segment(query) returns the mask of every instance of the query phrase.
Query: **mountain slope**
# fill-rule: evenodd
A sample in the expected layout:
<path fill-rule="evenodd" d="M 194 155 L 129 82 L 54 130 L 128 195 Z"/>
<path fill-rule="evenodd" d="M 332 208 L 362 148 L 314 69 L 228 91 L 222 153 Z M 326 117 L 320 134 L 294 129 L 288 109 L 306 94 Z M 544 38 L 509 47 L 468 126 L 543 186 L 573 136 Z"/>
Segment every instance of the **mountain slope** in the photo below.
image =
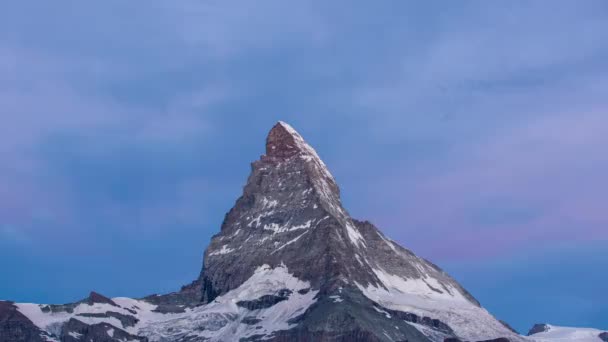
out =
<path fill-rule="evenodd" d="M 608 332 L 604 332 L 600 330 L 589 328 L 584 328 L 562 327 L 545 324 L 537 324 L 532 328 L 528 334 L 531 340 L 538 342 L 604 342 L 608 341 Z"/>
<path fill-rule="evenodd" d="M 332 304 L 333 308 L 357 303 L 377 315 L 384 315 L 385 321 L 400 320 L 381 312 L 387 309 L 410 313 L 418 317 L 411 320 L 425 326 L 420 329 L 438 336 L 457 336 L 467 340 L 477 340 L 514 335 L 479 306 L 478 302 L 455 281 L 436 266 L 416 256 L 387 238 L 371 223 L 354 221 L 341 205 L 339 189 L 333 177 L 317 154 L 294 129 L 284 123 L 278 123 L 271 131 L 267 139 L 265 155 L 252 164 L 252 172 L 243 193 L 227 216 L 218 235 L 214 236 L 205 254 L 204 269 L 200 277 L 206 302 L 233 289 L 250 277 L 258 265 L 267 264 L 272 268 L 284 265 L 294 277 L 310 282 L 312 288 L 319 291 L 318 301 L 328 297 L 341 298 L 341 302 Z M 410 327 L 396 328 L 391 322 L 385 331 L 370 331 L 379 340 L 413 339 L 406 332 Z M 347 317 L 353 320 L 353 327 L 361 328 L 370 319 L 366 317 Z M 421 322 L 438 320 L 437 326 Z M 314 317 L 314 306 L 310 314 Z"/>
<path fill-rule="evenodd" d="M 266 153 L 254 163 L 242 195 L 226 216 L 219 233 L 214 236 L 205 252 L 202 271 L 198 279 L 174 293 L 150 296 L 142 299 L 118 298 L 111 299 L 95 294 L 78 303 L 58 305 L 14 304 L 38 337 L 63 341 L 208 341 L 443 341 L 447 339 L 473 341 L 506 338 L 511 341 L 524 340 L 493 317 L 461 286 L 441 269 L 388 239 L 370 222 L 353 220 L 341 204 L 337 183 L 319 156 L 291 126 L 280 122 L 271 129 L 266 142 Z M 24 337 L 6 341 L 39 341 Z"/>

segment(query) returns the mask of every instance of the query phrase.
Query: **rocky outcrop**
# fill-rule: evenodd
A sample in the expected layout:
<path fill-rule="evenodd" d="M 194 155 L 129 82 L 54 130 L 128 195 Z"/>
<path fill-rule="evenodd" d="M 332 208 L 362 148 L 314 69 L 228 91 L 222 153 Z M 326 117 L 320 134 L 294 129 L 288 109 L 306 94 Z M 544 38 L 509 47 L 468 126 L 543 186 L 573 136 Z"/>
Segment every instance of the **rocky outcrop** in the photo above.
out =
<path fill-rule="evenodd" d="M 282 289 L 275 295 L 265 295 L 253 300 L 240 301 L 236 303 L 237 306 L 245 308 L 249 310 L 258 310 L 267 308 L 271 307 L 280 302 L 288 299 L 292 291 L 288 289 Z"/>
<path fill-rule="evenodd" d="M 136 342 L 147 342 L 148 338 L 132 335 L 108 323 L 103 323 L 88 325 L 76 319 L 72 318 L 67 323 L 63 325 L 61 333 L 61 342 L 81 342 L 85 341 L 104 342 L 123 342 L 127 341 Z"/>
<path fill-rule="evenodd" d="M 92 291 L 86 299 L 82 301 L 90 305 L 93 305 L 97 303 L 113 305 L 112 306 L 118 307 L 118 305 L 113 301 L 107 297 L 104 296 L 96 292 Z"/>
<path fill-rule="evenodd" d="M 45 305 L 40 309 L 44 312 L 55 313 L 65 312 L 70 313 L 74 313 L 74 308 L 80 304 L 86 304 L 90 305 L 99 304 L 107 304 L 118 308 L 118 305 L 110 299 L 96 292 L 92 291 L 87 298 L 81 300 L 73 303 L 61 304 L 58 305 L 54 304 L 49 305 Z"/>
<path fill-rule="evenodd" d="M 606 342 L 608 342 L 608 332 L 603 332 L 601 333 L 600 333 L 598 337 L 603 341 Z"/>
<path fill-rule="evenodd" d="M 114 318 L 121 322 L 122 327 L 132 327 L 136 325 L 139 320 L 135 317 L 131 315 L 126 315 L 116 312 L 110 311 L 102 313 L 82 313 L 75 315 L 82 317 L 105 318 Z"/>
<path fill-rule="evenodd" d="M 13 302 L 4 301 L 0 301 L 0 341 L 5 342 L 44 342 L 49 340 L 47 334 L 34 325 L 31 320 L 21 313 L 17 309 Z"/>
<path fill-rule="evenodd" d="M 549 325 L 545 324 L 535 324 L 529 331 L 527 335 L 528 336 L 534 335 L 535 334 L 544 332 L 549 331 L 550 327 Z"/>

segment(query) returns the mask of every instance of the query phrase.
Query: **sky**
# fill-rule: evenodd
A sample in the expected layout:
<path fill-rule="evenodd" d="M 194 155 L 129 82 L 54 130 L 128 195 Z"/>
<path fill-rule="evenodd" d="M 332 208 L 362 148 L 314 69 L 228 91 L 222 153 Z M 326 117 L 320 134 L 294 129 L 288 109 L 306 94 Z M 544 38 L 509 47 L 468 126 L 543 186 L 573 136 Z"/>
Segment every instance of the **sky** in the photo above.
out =
<path fill-rule="evenodd" d="M 343 203 L 353 217 L 370 220 L 391 238 L 445 268 L 495 315 L 525 333 L 535 322 L 608 329 L 608 216 L 604 207 L 608 200 L 608 2 L 603 0 L 563 1 L 326 1 L 148 0 L 88 2 L 23 0 L 0 3 L 0 298 L 24 302 L 61 303 L 82 299 L 91 289 L 109 296 L 141 296 L 172 291 L 194 279 L 200 271 L 203 251 L 243 188 L 252 162 L 264 153 L 264 136 L 278 119 L 290 123 L 315 147 L 341 185 Z"/>

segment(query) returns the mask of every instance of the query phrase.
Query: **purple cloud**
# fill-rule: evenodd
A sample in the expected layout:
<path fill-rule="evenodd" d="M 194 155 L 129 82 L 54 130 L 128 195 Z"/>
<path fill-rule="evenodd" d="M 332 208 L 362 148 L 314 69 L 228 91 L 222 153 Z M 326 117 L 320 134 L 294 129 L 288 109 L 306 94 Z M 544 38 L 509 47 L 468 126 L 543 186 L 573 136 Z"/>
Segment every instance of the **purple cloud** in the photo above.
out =
<path fill-rule="evenodd" d="M 438 169 L 429 169 L 427 175 L 419 174 L 415 183 L 407 182 L 397 186 L 382 183 L 400 182 L 397 175 L 378 185 L 378 191 L 385 191 L 395 199 L 397 195 L 390 187 L 406 192 L 406 200 L 399 205 L 399 211 L 383 221 L 391 232 L 405 242 L 418 246 L 427 253 L 438 257 L 493 255 L 501 254 L 517 247 L 531 247 L 563 241 L 595 241 L 608 239 L 608 222 L 603 205 L 608 199 L 608 189 L 601 180 L 608 170 L 608 161 L 603 157 L 602 146 L 608 146 L 608 137 L 604 134 L 608 119 L 602 107 L 586 112 L 556 111 L 553 116 L 542 116 L 515 129 L 511 128 L 474 146 L 461 147 L 452 152 L 453 163 L 434 166 Z"/>

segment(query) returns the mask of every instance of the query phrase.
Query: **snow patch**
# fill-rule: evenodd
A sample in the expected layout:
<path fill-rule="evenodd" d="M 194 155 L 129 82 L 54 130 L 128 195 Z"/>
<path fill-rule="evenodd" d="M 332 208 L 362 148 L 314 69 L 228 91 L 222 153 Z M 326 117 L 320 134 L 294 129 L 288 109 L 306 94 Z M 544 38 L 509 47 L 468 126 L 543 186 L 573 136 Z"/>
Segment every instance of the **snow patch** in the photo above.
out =
<path fill-rule="evenodd" d="M 349 238 L 353 244 L 353 245 L 357 246 L 361 243 L 365 247 L 365 243 L 363 238 L 356 227 L 349 221 L 348 219 L 345 225 L 347 232 Z"/>
<path fill-rule="evenodd" d="M 251 220 L 247 225 L 248 227 L 252 227 L 252 226 L 256 228 L 261 224 L 261 219 L 265 217 L 273 215 L 275 213 L 272 209 L 271 211 L 269 211 L 258 214 L 258 216 Z M 255 226 L 254 224 L 255 222 Z"/>
<path fill-rule="evenodd" d="M 477 306 L 469 301 L 461 292 L 447 284 L 442 284 L 437 280 L 430 277 L 414 279 L 406 279 L 389 273 L 381 269 L 373 269 L 374 272 L 384 287 L 376 287 L 370 284 L 366 287 L 356 283 L 357 287 L 362 291 L 365 296 L 383 307 L 393 310 L 413 313 L 419 316 L 437 319 L 450 326 L 461 339 L 468 340 L 483 340 L 502 337 L 507 337 L 519 342 L 522 338 L 508 330 L 484 309 Z M 439 292 L 432 289 L 431 286 L 437 289 L 449 289 L 451 293 L 444 291 Z"/>
<path fill-rule="evenodd" d="M 343 302 L 343 299 L 338 295 L 333 295 L 328 297 L 333 300 L 334 303 L 338 303 Z"/>
<path fill-rule="evenodd" d="M 291 244 L 295 243 L 296 242 L 304 235 L 308 233 L 308 231 L 306 231 L 295 238 L 282 245 L 282 246 L 278 248 L 270 254 L 273 254 L 277 252 Z"/>
<path fill-rule="evenodd" d="M 282 226 L 278 224 L 274 223 L 268 224 L 264 226 L 264 230 L 269 230 L 273 231 L 273 234 L 275 234 L 287 232 L 302 229 L 306 229 L 310 228 L 312 224 L 312 220 L 308 220 L 306 223 L 299 225 L 294 226 L 290 226 L 286 225 Z"/>
<path fill-rule="evenodd" d="M 83 335 L 79 333 L 75 332 L 70 332 L 67 334 L 76 339 L 80 339 Z"/>
<path fill-rule="evenodd" d="M 378 312 L 385 315 L 385 317 L 390 319 L 392 317 L 389 313 L 384 310 L 382 310 L 378 308 L 375 306 L 374 305 L 374 309 Z"/>
<path fill-rule="evenodd" d="M 230 248 L 226 245 L 223 245 L 221 249 L 210 253 L 209 255 L 211 256 L 218 255 L 222 255 L 230 253 L 234 251 L 236 249 Z"/>
<path fill-rule="evenodd" d="M 265 197 L 263 197 L 262 201 L 262 205 L 264 209 L 270 209 L 275 207 L 278 205 L 278 201 L 276 200 L 269 200 Z"/>
<path fill-rule="evenodd" d="M 548 331 L 531 335 L 528 339 L 538 342 L 601 342 L 599 335 L 602 331 L 590 328 L 584 328 L 562 327 L 549 325 Z"/>
<path fill-rule="evenodd" d="M 150 322 L 140 329 L 140 333 L 149 337 L 151 342 L 171 340 L 177 337 L 184 339 L 198 337 L 212 341 L 232 341 L 258 334 L 267 336 L 276 330 L 286 330 L 294 327 L 288 321 L 304 312 L 311 305 L 316 301 L 315 297 L 318 291 L 308 291 L 303 294 L 297 291 L 311 288 L 309 282 L 300 280 L 289 273 L 287 267 L 283 265 L 273 268 L 268 265 L 264 265 L 257 268 L 252 276 L 237 288 L 217 298 L 211 303 L 193 309 L 183 314 L 173 314 L 160 321 Z M 240 301 L 257 299 L 265 295 L 273 295 L 286 288 L 291 291 L 289 298 L 265 309 L 250 311 L 235 304 Z M 246 317 L 255 318 L 261 321 L 254 325 L 241 324 L 241 320 Z"/>

